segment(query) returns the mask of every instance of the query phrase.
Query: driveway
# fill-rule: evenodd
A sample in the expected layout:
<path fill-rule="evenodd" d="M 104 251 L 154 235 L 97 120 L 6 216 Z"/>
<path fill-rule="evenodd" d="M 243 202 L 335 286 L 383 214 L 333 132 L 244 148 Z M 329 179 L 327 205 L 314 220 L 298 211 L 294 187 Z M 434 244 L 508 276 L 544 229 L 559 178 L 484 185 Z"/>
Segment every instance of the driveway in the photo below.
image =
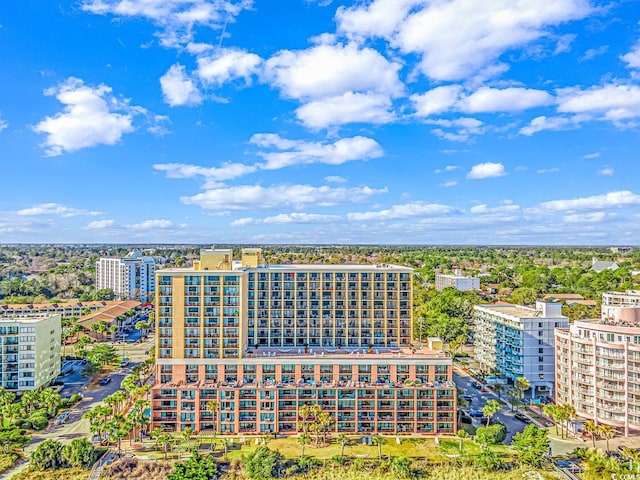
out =
<path fill-rule="evenodd" d="M 469 374 L 458 369 L 454 369 L 454 381 L 457 387 L 466 393 L 473 396 L 473 400 L 465 410 L 480 409 L 485 405 L 487 401 L 498 398 L 495 393 L 486 391 L 482 392 L 471 385 L 474 380 Z M 527 424 L 514 418 L 513 414 L 517 412 L 510 412 L 510 406 L 503 406 L 503 410 L 495 415 L 494 419 L 506 425 L 507 429 L 507 436 L 504 443 L 509 444 L 512 438 L 515 433 L 523 431 Z M 503 394 L 501 399 L 506 400 Z"/>

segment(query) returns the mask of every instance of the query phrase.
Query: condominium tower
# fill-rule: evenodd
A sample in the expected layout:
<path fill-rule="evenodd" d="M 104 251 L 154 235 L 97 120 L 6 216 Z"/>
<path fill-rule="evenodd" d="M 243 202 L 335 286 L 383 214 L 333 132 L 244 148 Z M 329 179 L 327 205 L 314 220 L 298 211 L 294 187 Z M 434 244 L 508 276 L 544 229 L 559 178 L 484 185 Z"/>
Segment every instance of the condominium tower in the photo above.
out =
<path fill-rule="evenodd" d="M 640 292 L 636 291 L 621 292 L 607 292 L 603 294 L 601 320 L 576 321 L 568 328 L 556 329 L 556 404 L 573 404 L 579 417 L 593 420 L 597 424 L 604 423 L 620 429 L 626 435 L 640 431 Z"/>
<path fill-rule="evenodd" d="M 157 383 L 153 386 L 152 427 L 180 431 L 188 426 L 196 430 L 215 430 L 221 433 L 297 433 L 300 407 L 305 404 L 318 404 L 333 415 L 335 431 L 362 432 L 455 433 L 455 387 L 452 381 L 452 361 L 444 353 L 422 349 L 415 351 L 410 348 L 412 327 L 412 269 L 393 265 L 264 265 L 261 249 L 243 249 L 241 262 L 233 262 L 231 250 L 204 250 L 193 268 L 165 269 L 157 271 L 156 313 L 157 331 Z"/>
<path fill-rule="evenodd" d="M 511 381 L 523 376 L 530 382 L 533 395 L 550 394 L 553 390 L 555 374 L 554 328 L 567 327 L 569 323 L 568 318 L 561 313 L 562 304 L 542 302 L 538 301 L 535 308 L 509 304 L 480 305 L 474 307 L 474 339 L 476 358 L 484 371 L 498 373 Z"/>
<path fill-rule="evenodd" d="M 459 291 L 480 290 L 480 282 L 479 278 L 468 276 L 463 276 L 459 269 L 453 274 L 437 274 L 435 278 L 436 291 L 441 291 L 445 288 L 454 288 Z"/>
<path fill-rule="evenodd" d="M 61 324 L 61 316 L 57 315 L 43 315 L 6 317 L 0 318 L 0 386 L 9 391 L 18 392 L 36 389 L 51 382 L 60 374 Z"/>
<path fill-rule="evenodd" d="M 123 258 L 101 258 L 96 263 L 96 290 L 108 288 L 113 290 L 118 299 L 137 299 L 143 302 L 152 300 L 155 290 L 155 258 L 144 256 L 139 252 L 131 252 Z"/>

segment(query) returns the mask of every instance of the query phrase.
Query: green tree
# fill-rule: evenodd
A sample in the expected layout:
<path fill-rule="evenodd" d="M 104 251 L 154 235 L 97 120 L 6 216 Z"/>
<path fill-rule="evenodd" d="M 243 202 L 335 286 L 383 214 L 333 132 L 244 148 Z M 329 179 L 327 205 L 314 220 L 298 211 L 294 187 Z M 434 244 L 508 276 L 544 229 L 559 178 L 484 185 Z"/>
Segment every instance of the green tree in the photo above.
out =
<path fill-rule="evenodd" d="M 61 443 L 55 440 L 48 439 L 39 444 L 35 451 L 30 455 L 31 466 L 37 470 L 53 470 L 67 466 L 62 456 L 63 446 Z"/>
<path fill-rule="evenodd" d="M 460 438 L 459 439 L 459 448 L 461 454 L 463 450 L 463 440 L 469 437 L 469 435 L 467 431 L 463 429 L 459 429 L 456 433 L 456 437 Z"/>
<path fill-rule="evenodd" d="M 97 365 L 103 366 L 115 363 L 118 358 L 118 354 L 116 349 L 112 345 L 103 344 L 97 345 L 87 354 L 88 360 Z"/>
<path fill-rule="evenodd" d="M 609 425 L 603 424 L 598 427 L 598 435 L 606 440 L 606 451 L 609 451 L 609 441 L 614 438 L 617 433 L 616 429 Z"/>
<path fill-rule="evenodd" d="M 501 393 L 505 391 L 506 390 L 506 386 L 504 384 L 500 383 L 497 383 L 492 387 L 494 392 L 498 394 L 498 399 L 501 400 Z"/>
<path fill-rule="evenodd" d="M 587 420 L 583 425 L 583 431 L 588 434 L 591 437 L 594 450 L 596 447 L 596 438 L 598 434 L 598 427 L 593 420 Z M 557 425 L 556 427 L 556 434 L 557 432 Z"/>
<path fill-rule="evenodd" d="M 345 446 L 347 446 L 349 442 L 349 439 L 346 434 L 342 433 L 336 437 L 336 442 L 340 444 L 341 446 L 341 452 L 340 456 L 344 458 L 344 452 Z"/>
<path fill-rule="evenodd" d="M 556 435 L 560 434 L 558 432 L 558 423 L 557 418 L 558 408 L 559 407 L 554 404 L 548 403 L 550 404 L 546 404 L 543 408 L 543 413 L 548 417 L 552 419 L 555 426 L 556 434 Z M 595 445 L 594 443 L 594 447 L 595 449 Z"/>
<path fill-rule="evenodd" d="M 303 434 L 298 435 L 296 442 L 301 446 L 301 457 L 304 457 L 304 453 L 306 445 L 310 444 L 312 440 L 309 434 L 305 433 L 301 433 Z"/>
<path fill-rule="evenodd" d="M 387 443 L 386 439 L 382 436 L 378 434 L 371 437 L 371 438 L 373 445 L 377 446 L 378 448 L 379 459 L 381 460 L 382 458 L 382 446 Z"/>
<path fill-rule="evenodd" d="M 25 434 L 25 430 L 16 428 L 12 428 L 10 429 L 4 429 L 0 430 L 0 448 L 3 453 L 7 454 L 16 448 L 23 449 L 26 444 L 32 439 Z"/>
<path fill-rule="evenodd" d="M 151 431 L 150 436 L 151 438 L 155 440 L 155 450 L 158 450 L 159 446 L 159 437 L 163 435 L 163 431 L 160 427 L 156 427 Z"/>
<path fill-rule="evenodd" d="M 164 459 L 167 460 L 167 456 L 169 449 L 175 441 L 175 439 L 172 434 L 164 433 L 158 437 L 158 443 L 163 446 L 164 454 Z"/>
<path fill-rule="evenodd" d="M 494 445 L 503 442 L 506 437 L 506 427 L 502 424 L 496 424 L 486 427 L 479 427 L 476 431 L 475 440 L 478 444 L 486 446 L 489 445 Z"/>
<path fill-rule="evenodd" d="M 94 295 L 94 299 L 97 301 L 110 301 L 115 300 L 115 294 L 112 289 L 108 288 L 104 288 L 106 289 L 101 289 L 96 291 Z"/>
<path fill-rule="evenodd" d="M 278 452 L 273 451 L 264 446 L 260 446 L 253 452 L 243 456 L 243 463 L 246 473 L 250 480 L 269 480 L 280 476 L 284 469 L 285 458 Z"/>
<path fill-rule="evenodd" d="M 89 468 L 95 462 L 96 452 L 92 444 L 85 438 L 75 438 L 67 445 L 62 448 L 62 456 L 70 466 L 80 468 Z"/>
<path fill-rule="evenodd" d="M 489 400 L 482 409 L 483 414 L 487 417 L 487 422 L 486 426 L 489 427 L 491 419 L 494 415 L 502 410 L 501 404 L 496 400 Z"/>
<path fill-rule="evenodd" d="M 197 451 L 194 451 L 189 459 L 185 462 L 179 462 L 174 465 L 174 471 L 167 476 L 167 480 L 211 480 L 217 475 L 217 467 L 213 457 L 209 456 L 205 458 L 199 455 Z"/>
<path fill-rule="evenodd" d="M 549 441 L 547 431 L 530 424 L 521 432 L 516 433 L 513 438 L 511 444 L 516 453 L 516 457 L 521 464 L 538 468 L 542 467 L 543 457 L 549 453 Z"/>

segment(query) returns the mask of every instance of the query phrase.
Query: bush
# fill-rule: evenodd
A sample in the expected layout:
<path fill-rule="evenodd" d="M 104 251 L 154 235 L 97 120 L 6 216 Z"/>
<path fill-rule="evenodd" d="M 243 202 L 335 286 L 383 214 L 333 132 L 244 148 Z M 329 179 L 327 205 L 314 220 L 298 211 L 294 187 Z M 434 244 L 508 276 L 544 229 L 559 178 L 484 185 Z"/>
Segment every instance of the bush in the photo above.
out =
<path fill-rule="evenodd" d="M 33 430 L 39 431 L 45 429 L 48 425 L 49 421 L 47 417 L 39 415 L 36 415 L 29 418 L 30 423 L 31 421 L 31 426 Z"/>
<path fill-rule="evenodd" d="M 73 394 L 69 399 L 69 401 L 72 403 L 70 404 L 75 404 L 81 401 L 83 397 L 79 394 Z"/>
<path fill-rule="evenodd" d="M 76 438 L 63 448 L 62 455 L 68 464 L 74 467 L 85 468 L 92 466 L 96 459 L 96 450 L 90 442 L 85 438 Z"/>
<path fill-rule="evenodd" d="M 27 419 L 17 419 L 15 422 L 15 426 L 21 429 L 31 430 L 32 428 L 32 422 Z"/>
<path fill-rule="evenodd" d="M 298 471 L 302 472 L 306 472 L 314 468 L 322 465 L 321 461 L 313 457 L 303 457 L 297 460 L 297 467 Z M 339 455 L 336 456 L 340 457 Z"/>
<path fill-rule="evenodd" d="M 486 427 L 481 427 L 477 428 L 476 433 L 476 442 L 482 445 L 493 445 L 501 443 L 505 440 L 507 431 L 505 424 L 497 423 Z"/>
<path fill-rule="evenodd" d="M 285 460 L 283 456 L 278 452 L 273 451 L 266 447 L 262 446 L 256 449 L 253 453 L 243 456 L 243 464 L 248 477 L 252 480 L 268 480 L 279 477 L 283 473 Z"/>
<path fill-rule="evenodd" d="M 62 456 L 63 445 L 57 441 L 49 439 L 39 444 L 36 450 L 32 453 L 30 458 L 32 467 L 37 470 L 47 470 L 49 469 L 54 470 L 65 466 L 65 462 Z"/>
<path fill-rule="evenodd" d="M 340 465 L 344 465 L 346 460 L 344 456 L 340 455 L 334 455 L 332 458 L 332 459 L 336 464 Z"/>

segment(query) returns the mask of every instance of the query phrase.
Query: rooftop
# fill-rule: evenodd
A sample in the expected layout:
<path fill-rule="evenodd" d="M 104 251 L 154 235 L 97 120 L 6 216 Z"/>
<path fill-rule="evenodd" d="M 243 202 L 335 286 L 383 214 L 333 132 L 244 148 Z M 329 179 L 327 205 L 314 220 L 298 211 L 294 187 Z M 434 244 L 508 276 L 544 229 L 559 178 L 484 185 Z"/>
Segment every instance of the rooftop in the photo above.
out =
<path fill-rule="evenodd" d="M 32 314 L 27 316 L 23 315 L 15 316 L 8 316 L 0 317 L 0 324 L 5 323 L 35 323 L 60 315 L 58 314 Z"/>
<path fill-rule="evenodd" d="M 269 264 L 257 267 L 242 267 L 235 270 L 195 270 L 192 268 L 164 268 L 157 271 L 159 274 L 166 273 L 194 273 L 204 275 L 210 275 L 216 272 L 235 273 L 242 271 L 258 271 L 267 270 L 272 271 L 276 270 L 285 271 L 304 271 L 308 270 L 325 271 L 368 271 L 391 270 L 410 272 L 413 270 L 409 267 L 389 264 L 365 264 L 355 265 L 333 264 L 326 265 L 306 264 L 298 264 L 272 265 Z"/>
<path fill-rule="evenodd" d="M 562 316 L 562 314 L 546 316 L 544 314 L 544 310 L 524 306 L 505 303 L 495 303 L 497 304 L 483 305 L 478 305 L 473 308 L 480 310 L 484 310 L 509 316 L 522 319 L 531 318 L 538 318 L 542 319 L 547 318 L 558 318 Z M 545 304 L 548 305 L 559 307 L 559 304 L 549 303 Z"/>
<path fill-rule="evenodd" d="M 323 357 L 329 359 L 354 359 L 359 358 L 364 359 L 379 360 L 387 358 L 398 359 L 398 358 L 415 359 L 440 359 L 449 358 L 448 353 L 429 349 L 424 347 L 414 351 L 408 348 L 399 347 L 395 348 L 381 347 L 375 347 L 370 350 L 367 348 L 343 348 L 309 347 L 307 353 L 305 353 L 305 347 L 277 348 L 270 347 L 268 348 L 261 347 L 256 349 L 250 349 L 246 352 L 248 358 L 294 357 L 303 358 Z"/>

